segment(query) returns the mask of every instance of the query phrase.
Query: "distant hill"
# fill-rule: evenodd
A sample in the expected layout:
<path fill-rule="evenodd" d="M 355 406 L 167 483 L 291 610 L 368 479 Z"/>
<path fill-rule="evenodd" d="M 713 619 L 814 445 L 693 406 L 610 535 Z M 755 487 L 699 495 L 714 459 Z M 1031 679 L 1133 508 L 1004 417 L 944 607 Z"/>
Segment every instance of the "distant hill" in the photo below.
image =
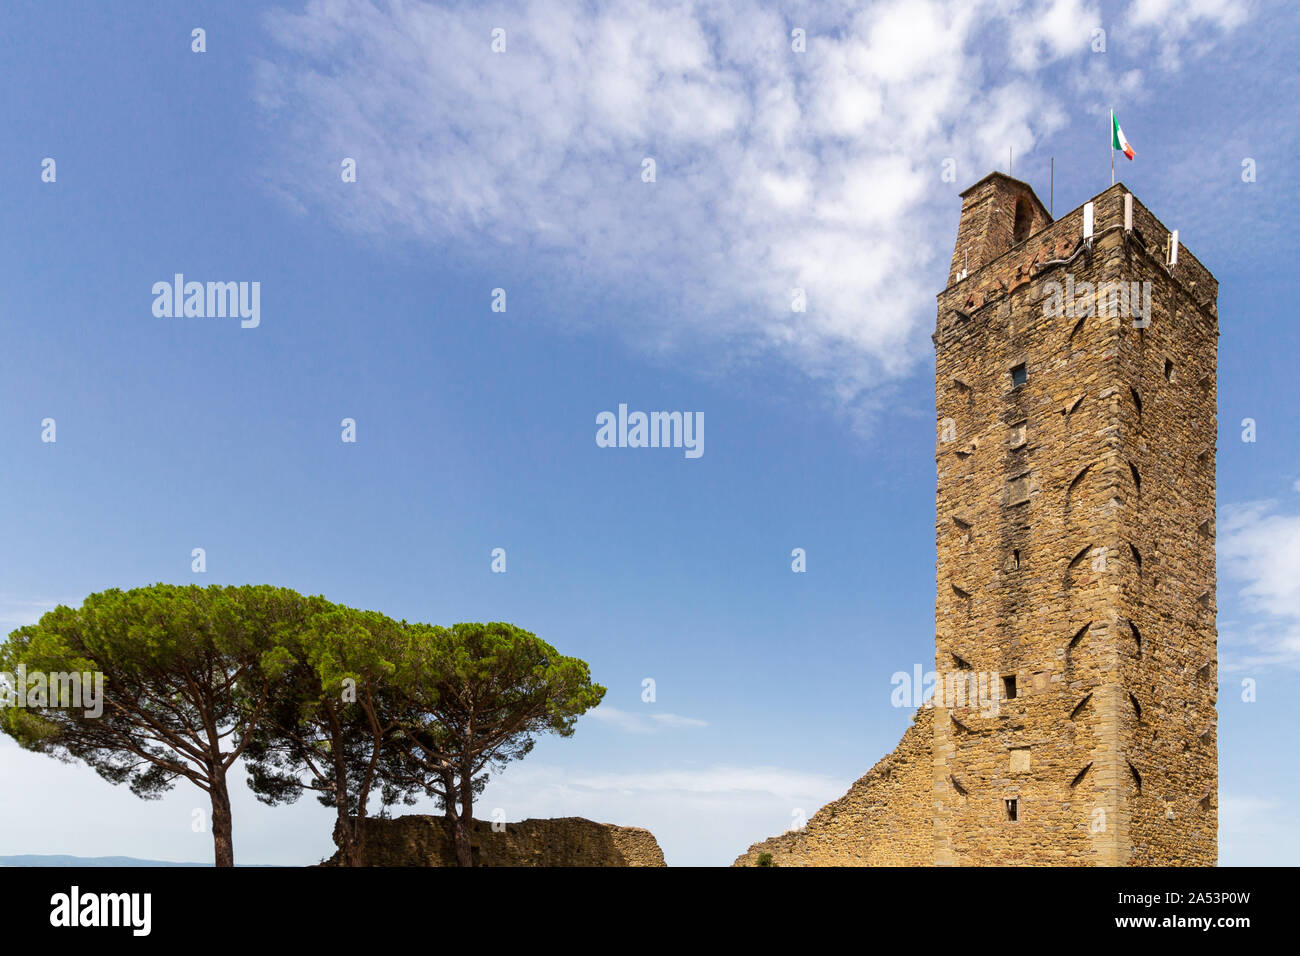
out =
<path fill-rule="evenodd" d="M 123 856 L 85 857 L 66 855 L 14 855 L 0 857 L 0 866 L 7 867 L 212 867 L 213 863 L 177 862 L 141 859 Z"/>

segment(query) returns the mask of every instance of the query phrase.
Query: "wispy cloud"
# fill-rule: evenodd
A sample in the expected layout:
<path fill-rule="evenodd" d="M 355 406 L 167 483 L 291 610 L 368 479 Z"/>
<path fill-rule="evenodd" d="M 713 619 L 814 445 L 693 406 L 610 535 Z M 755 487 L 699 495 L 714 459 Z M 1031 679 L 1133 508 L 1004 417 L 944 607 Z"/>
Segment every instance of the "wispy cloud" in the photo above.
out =
<path fill-rule="evenodd" d="M 1257 617 L 1244 623 L 1229 622 L 1223 627 L 1227 654 L 1223 665 L 1225 670 L 1280 664 L 1300 667 L 1300 513 L 1286 510 L 1277 502 L 1269 499 L 1222 507 L 1218 527 L 1218 558 L 1224 575 L 1237 583 L 1238 592 L 1247 609 Z"/>
<path fill-rule="evenodd" d="M 1166 70 L 1175 70 L 1181 67 L 1184 50 L 1190 47 L 1195 55 L 1204 54 L 1212 47 L 1219 33 L 1234 30 L 1249 19 L 1251 4 L 1242 0 L 1134 0 L 1123 19 L 1124 28 L 1132 32 L 1136 39 L 1151 38 L 1154 42 L 1159 65 Z"/>
<path fill-rule="evenodd" d="M 588 717 L 624 730 L 635 733 L 651 733 L 664 729 L 673 729 L 703 727 L 709 726 L 706 721 L 679 715 L 673 713 L 648 710 L 644 713 L 636 713 L 602 705 L 587 713 Z"/>
<path fill-rule="evenodd" d="M 37 623 L 42 615 L 61 604 L 79 606 L 79 601 L 75 599 L 59 599 L 21 598 L 0 594 L 0 636 L 6 635 L 16 628 Z"/>
<path fill-rule="evenodd" d="M 1082 0 L 1050 0 L 1026 10 L 1012 21 L 1012 60 L 1019 68 L 1032 70 L 1060 58 L 1089 48 L 1093 30 L 1102 26 L 1102 20 L 1096 5 Z"/>
<path fill-rule="evenodd" d="M 282 144 L 266 183 L 303 211 L 321 210 L 346 229 L 431 242 L 451 255 L 494 264 L 515 256 L 500 282 L 520 281 L 522 267 L 556 290 L 555 321 L 609 322 L 638 350 L 689 358 L 702 343 L 734 365 L 773 353 L 822 387 L 840 408 L 870 409 L 872 389 L 910 371 L 928 350 L 935 278 L 945 273 L 955 184 L 942 182 L 943 162 L 951 157 L 963 185 L 1005 162 L 1008 146 L 1021 156 L 1067 120 L 1049 66 L 1087 51 L 1100 16 L 1086 0 L 946 0 L 819 4 L 797 17 L 750 0 L 713 5 L 616 2 L 581 5 L 487 3 L 470 9 L 420 2 L 381 4 L 357 0 L 310 0 L 301 11 L 268 13 L 266 24 L 280 51 L 257 69 L 256 98 Z M 1131 14 L 1135 45 L 1209 38 L 1238 21 L 1219 4 L 1203 3 L 1196 15 L 1163 16 L 1152 3 L 1137 3 Z M 340 182 L 342 157 L 357 159 L 357 182 Z M 794 289 L 806 290 L 807 311 L 793 311 Z M 489 47 L 495 28 L 504 29 L 504 53 Z M 655 182 L 642 181 L 645 158 L 656 161 Z M 793 50 L 795 29 L 806 31 L 806 51 Z"/>
<path fill-rule="evenodd" d="M 852 781 L 768 766 L 752 767 L 721 765 L 698 768 L 672 768 L 625 772 L 585 772 L 544 765 L 517 764 L 490 781 L 479 806 L 503 809 L 510 820 L 557 815 L 579 815 L 603 822 L 644 827 L 656 835 L 670 864 L 728 865 L 754 842 L 787 830 L 797 817 L 810 818 L 821 806 L 845 793 Z"/>
<path fill-rule="evenodd" d="M 1219 798 L 1220 864 L 1227 866 L 1293 866 L 1300 851 L 1300 830 L 1294 814 L 1283 801 L 1267 795 L 1222 793 Z"/>

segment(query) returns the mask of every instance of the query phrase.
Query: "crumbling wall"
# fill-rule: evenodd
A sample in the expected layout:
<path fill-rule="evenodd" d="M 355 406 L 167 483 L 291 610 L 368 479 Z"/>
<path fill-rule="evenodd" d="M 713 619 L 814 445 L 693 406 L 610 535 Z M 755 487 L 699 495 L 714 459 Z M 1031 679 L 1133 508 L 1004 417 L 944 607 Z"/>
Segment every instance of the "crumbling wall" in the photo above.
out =
<path fill-rule="evenodd" d="M 583 818 L 530 819 L 506 824 L 501 832 L 494 832 L 490 821 L 473 820 L 472 847 L 475 865 L 504 867 L 578 866 L 601 867 L 626 866 L 666 866 L 663 854 L 654 836 L 648 830 L 594 822 Z M 393 818 L 371 818 L 365 823 L 365 866 L 436 867 L 457 865 L 452 826 L 443 816 L 406 815 Z M 339 852 L 323 865 L 339 866 Z"/>
<path fill-rule="evenodd" d="M 771 854 L 773 866 L 925 866 L 934 862 L 933 821 L 932 709 L 920 708 L 895 749 L 855 783 L 844 796 L 820 809 L 801 830 L 788 832 L 751 846 L 733 865 L 756 866 L 762 853 Z"/>

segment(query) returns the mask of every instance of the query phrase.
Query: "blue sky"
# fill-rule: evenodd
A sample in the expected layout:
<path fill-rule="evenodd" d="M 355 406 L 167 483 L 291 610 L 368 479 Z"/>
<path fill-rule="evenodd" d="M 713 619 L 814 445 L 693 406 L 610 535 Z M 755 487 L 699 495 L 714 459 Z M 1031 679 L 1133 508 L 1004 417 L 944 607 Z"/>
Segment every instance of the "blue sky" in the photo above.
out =
<path fill-rule="evenodd" d="M 1300 848 L 1292 702 L 1300 688 L 1300 392 L 1296 367 L 1297 15 L 1285 6 L 1220 2 L 837 4 L 687 6 L 337 2 L 280 5 L 8 4 L 2 33 L 0 305 L 0 627 L 6 631 L 94 591 L 156 582 L 276 583 L 416 621 L 511 620 L 587 661 L 610 693 L 570 740 L 548 741 L 488 786 L 482 806 L 522 817 L 576 815 L 652 829 L 672 863 L 722 864 L 835 797 L 895 745 L 911 715 L 890 705 L 890 674 L 932 661 L 934 597 L 933 297 L 946 278 L 962 188 L 1008 162 L 1047 199 L 1054 156 L 1056 212 L 1067 211 L 1109 185 L 1108 109 L 1115 108 L 1138 155 L 1120 176 L 1220 279 L 1219 451 L 1221 863 L 1293 863 Z M 203 795 L 185 785 L 148 804 L 79 767 L 24 753 L 0 738 L 0 790 L 0 851 L 210 860 L 211 838 L 190 829 Z M 329 813 L 314 805 L 265 809 L 241 791 L 234 811 L 238 861 L 304 864 L 331 853 Z M 706 451 L 597 448 L 595 415 L 619 407 L 703 412 Z M 195 281 L 259 281 L 262 322 L 153 316 L 151 287 L 179 272 Z M 808 312 L 791 312 L 791 288 L 807 289 Z M 341 419 L 356 419 L 357 443 L 341 442 Z M 791 573 L 794 547 L 807 550 L 807 573 Z M 1258 700 L 1240 701 L 1241 679 L 1257 681 Z M 490 572 L 496 547 L 507 549 L 507 573 Z M 41 442 L 42 419 L 56 419 L 57 442 Z M 190 572 L 196 547 L 206 549 L 207 573 Z M 206 53 L 191 51 L 193 28 L 206 29 Z M 356 159 L 356 183 L 342 182 L 341 161 Z"/>

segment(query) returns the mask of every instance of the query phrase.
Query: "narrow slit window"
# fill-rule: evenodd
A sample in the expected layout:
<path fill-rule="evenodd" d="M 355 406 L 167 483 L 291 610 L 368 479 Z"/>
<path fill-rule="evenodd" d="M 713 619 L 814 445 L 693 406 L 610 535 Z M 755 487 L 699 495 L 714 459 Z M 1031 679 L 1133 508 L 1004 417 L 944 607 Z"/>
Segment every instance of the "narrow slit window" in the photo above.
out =
<path fill-rule="evenodd" d="M 1002 678 L 1005 699 L 1015 699 L 1017 696 L 1016 675 L 1007 675 Z"/>
<path fill-rule="evenodd" d="M 1027 367 L 1025 363 L 1021 363 L 1011 369 L 1012 383 L 1014 388 L 1019 388 L 1027 383 Z"/>
<path fill-rule="evenodd" d="M 1018 798 L 1006 798 L 1004 802 L 1008 821 L 1017 823 L 1019 815 Z"/>
<path fill-rule="evenodd" d="M 1070 714 L 1070 719 L 1073 720 L 1079 715 L 1090 700 L 1092 695 L 1090 692 L 1074 707 Z"/>
<path fill-rule="evenodd" d="M 1067 652 L 1075 648 L 1086 634 L 1090 628 L 1091 622 L 1082 626 L 1072 637 L 1067 646 Z"/>
<path fill-rule="evenodd" d="M 1091 464 L 1083 468 L 1072 480 L 1067 490 L 1067 503 L 1070 496 L 1085 476 L 1091 467 Z"/>
<path fill-rule="evenodd" d="M 1078 348 L 1079 335 L 1083 329 L 1086 321 L 1086 316 L 1079 319 L 1070 334 L 1068 346 L 1072 349 Z"/>

